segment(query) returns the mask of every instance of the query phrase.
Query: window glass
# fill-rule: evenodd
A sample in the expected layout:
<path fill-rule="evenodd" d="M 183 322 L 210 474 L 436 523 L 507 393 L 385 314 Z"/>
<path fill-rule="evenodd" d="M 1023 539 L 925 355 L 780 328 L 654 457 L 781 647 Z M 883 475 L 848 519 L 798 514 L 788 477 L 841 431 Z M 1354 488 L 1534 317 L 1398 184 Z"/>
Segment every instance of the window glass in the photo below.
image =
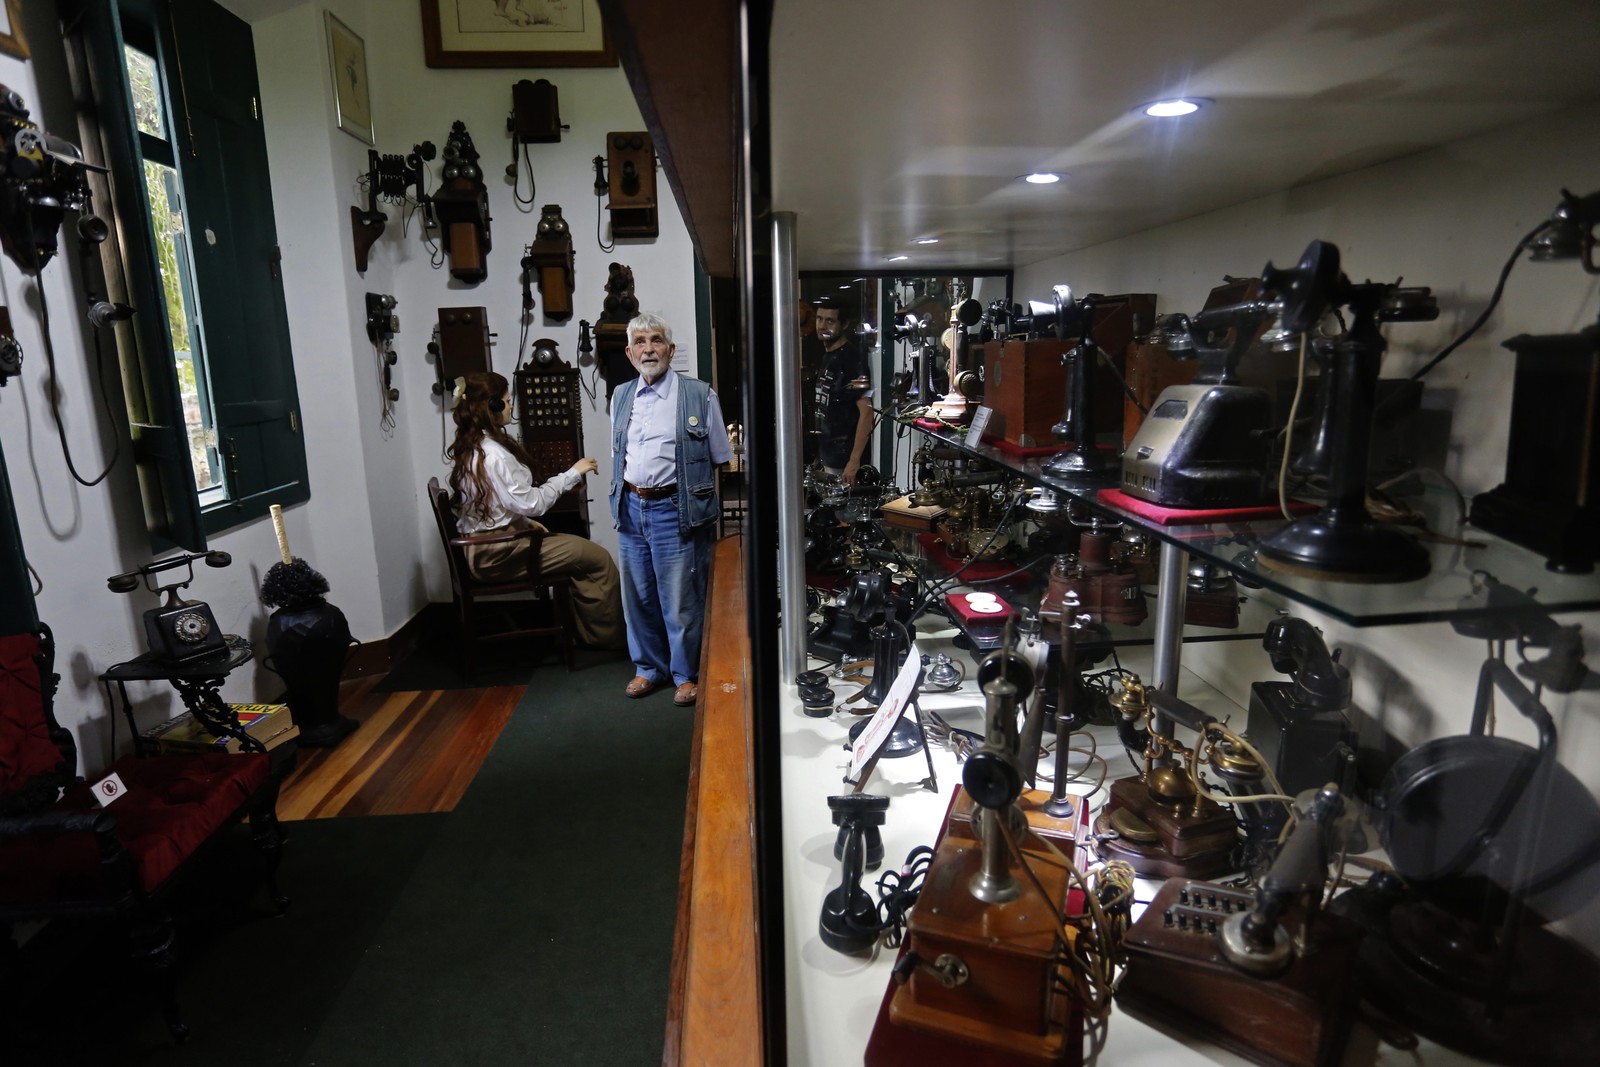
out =
<path fill-rule="evenodd" d="M 196 352 L 194 315 L 195 299 L 176 172 L 172 168 L 146 160 L 144 164 L 146 190 L 152 219 L 164 301 L 163 307 L 172 340 L 174 365 L 180 388 L 183 413 L 197 492 L 220 487 L 217 458 L 215 426 L 204 359 Z"/>
<path fill-rule="evenodd" d="M 141 132 L 165 140 L 167 136 L 160 99 L 157 69 L 153 57 L 132 47 L 125 46 L 125 63 L 134 105 L 134 115 L 137 129 Z"/>

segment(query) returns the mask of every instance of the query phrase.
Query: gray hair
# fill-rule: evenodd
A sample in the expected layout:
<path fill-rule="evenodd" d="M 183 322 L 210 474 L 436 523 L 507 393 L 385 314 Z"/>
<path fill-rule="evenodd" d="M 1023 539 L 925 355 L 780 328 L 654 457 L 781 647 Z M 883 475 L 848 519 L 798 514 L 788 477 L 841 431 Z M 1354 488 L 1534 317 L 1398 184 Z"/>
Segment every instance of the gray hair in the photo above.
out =
<path fill-rule="evenodd" d="M 627 338 L 629 346 L 634 343 L 638 334 L 654 331 L 658 331 L 669 345 L 673 345 L 671 326 L 661 316 L 648 312 L 641 312 L 628 323 L 627 330 Z"/>

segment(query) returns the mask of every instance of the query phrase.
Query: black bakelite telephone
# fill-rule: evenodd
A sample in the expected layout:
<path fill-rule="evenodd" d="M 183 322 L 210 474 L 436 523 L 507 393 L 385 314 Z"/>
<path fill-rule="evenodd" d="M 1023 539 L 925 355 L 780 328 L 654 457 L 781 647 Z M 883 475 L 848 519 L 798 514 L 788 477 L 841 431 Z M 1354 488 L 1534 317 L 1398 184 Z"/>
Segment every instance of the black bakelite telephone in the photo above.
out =
<path fill-rule="evenodd" d="M 231 563 L 231 555 L 220 550 L 201 553 L 182 553 L 141 566 L 132 571 L 110 577 L 106 583 L 113 592 L 127 593 L 137 589 L 141 582 L 152 592 L 166 595 L 162 605 L 144 612 L 144 624 L 149 652 L 159 659 L 175 663 L 186 662 L 216 653 L 225 648 L 225 639 L 210 607 L 202 601 L 181 599 L 176 591 L 187 587 L 193 580 L 193 562 L 199 558 L 211 567 L 225 567 Z M 185 569 L 182 580 L 162 582 L 155 576 L 178 567 Z"/>

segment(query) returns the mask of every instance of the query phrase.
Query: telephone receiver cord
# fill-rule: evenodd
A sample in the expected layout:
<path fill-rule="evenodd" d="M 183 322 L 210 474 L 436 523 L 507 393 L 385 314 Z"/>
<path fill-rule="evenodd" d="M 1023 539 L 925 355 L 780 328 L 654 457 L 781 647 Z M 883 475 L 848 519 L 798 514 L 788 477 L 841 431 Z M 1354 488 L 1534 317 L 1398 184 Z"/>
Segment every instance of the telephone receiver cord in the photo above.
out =
<path fill-rule="evenodd" d="M 106 479 L 120 457 L 120 442 L 103 375 L 103 357 L 98 331 L 95 332 L 95 378 L 100 390 L 103 406 L 112 429 L 114 444 L 113 455 L 102 472 L 92 480 L 85 479 L 78 471 L 71 453 L 60 411 L 58 391 L 59 380 L 50 325 L 48 302 L 43 282 L 42 269 L 35 254 L 34 280 L 40 304 L 40 320 L 50 381 L 48 397 L 52 417 L 67 466 L 74 480 L 86 487 L 93 487 Z M 37 248 L 33 235 L 31 208 L 24 215 L 27 224 L 29 248 Z"/>

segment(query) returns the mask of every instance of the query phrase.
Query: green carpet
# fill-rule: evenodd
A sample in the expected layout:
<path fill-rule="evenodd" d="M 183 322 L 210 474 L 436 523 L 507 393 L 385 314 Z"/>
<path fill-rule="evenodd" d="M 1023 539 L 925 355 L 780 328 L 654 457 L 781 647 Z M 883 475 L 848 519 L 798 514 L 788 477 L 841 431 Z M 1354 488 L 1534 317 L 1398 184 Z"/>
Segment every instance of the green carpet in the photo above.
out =
<path fill-rule="evenodd" d="M 424 857 L 362 965 L 347 984 L 307 1058 L 318 1067 L 349 1065 L 659 1064 L 662 1050 L 693 712 L 673 706 L 667 693 L 636 701 L 622 695 L 632 665 L 615 661 L 586 671 L 548 675 L 551 685 L 530 688 L 439 839 Z"/>
<path fill-rule="evenodd" d="M 276 916 L 259 881 L 260 857 L 244 829 L 224 842 L 173 900 L 179 951 L 179 999 L 192 1035 L 182 1047 L 173 1044 L 155 1002 L 142 987 L 145 981 L 111 932 L 64 926 L 48 928 L 26 946 L 17 970 L 29 977 L 14 1004 L 20 1012 L 4 1026 L 6 1051 L 0 1063 L 57 1067 L 90 1063 L 126 1067 L 298 1065 L 333 1001 L 362 960 L 423 854 L 448 822 L 445 814 L 284 822 L 288 835 L 279 883 L 292 902 L 288 915 Z"/>
<path fill-rule="evenodd" d="M 544 671 L 518 707 L 456 810 L 446 815 L 369 817 L 292 824 L 282 868 L 283 885 L 296 900 L 287 918 L 215 919 L 212 935 L 192 945 L 180 995 L 194 1035 L 183 1048 L 171 1046 L 147 1001 L 131 1024 L 138 1040 L 99 1062 L 156 1067 L 360 1067 L 659 1064 L 663 1042 L 693 710 L 674 707 L 667 691 L 634 701 L 621 693 L 633 669 L 623 660 L 574 672 Z M 102 1022 L 107 998 L 80 973 L 75 985 L 53 996 L 87 998 Z M 241 908 L 218 892 L 217 912 L 230 917 Z M 78 1062 L 58 1044 L 50 1064 Z"/>

